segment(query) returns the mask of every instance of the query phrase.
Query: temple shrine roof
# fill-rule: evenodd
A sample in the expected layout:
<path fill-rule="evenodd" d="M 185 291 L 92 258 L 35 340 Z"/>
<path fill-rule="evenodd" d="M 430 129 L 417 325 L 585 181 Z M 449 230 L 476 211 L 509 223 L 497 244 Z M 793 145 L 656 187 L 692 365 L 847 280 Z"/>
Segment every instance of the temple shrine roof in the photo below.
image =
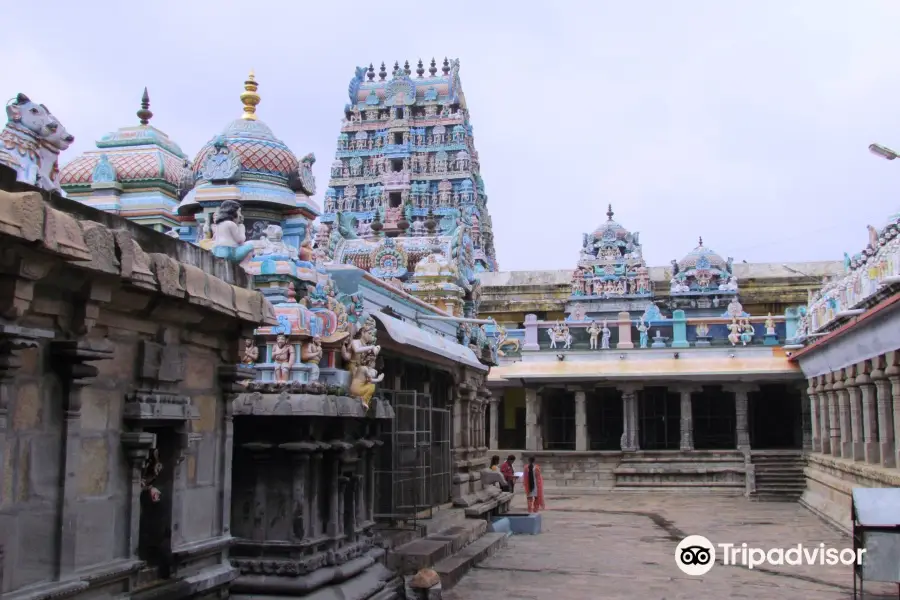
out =
<path fill-rule="evenodd" d="M 607 213 L 608 220 L 596 228 L 592 235 L 595 240 L 600 241 L 607 241 L 624 240 L 630 232 L 617 222 L 613 220 L 614 213 L 610 203 Z"/>
<path fill-rule="evenodd" d="M 149 109 L 149 94 L 145 87 L 142 98 L 141 109 L 137 111 L 140 125 L 124 127 L 107 134 L 96 142 L 97 150 L 87 152 L 77 157 L 60 170 L 60 185 L 68 192 L 88 191 L 93 183 L 111 184 L 118 183 L 130 187 L 147 187 L 155 183 L 159 184 L 173 195 L 190 187 L 192 183 L 190 164 L 181 148 L 165 133 L 149 124 L 153 114 Z"/>
<path fill-rule="evenodd" d="M 677 263 L 680 269 L 707 269 L 714 268 L 723 270 L 727 270 L 727 261 L 714 251 L 703 245 L 702 236 L 699 240 L 698 246 L 686 255 Z"/>
<path fill-rule="evenodd" d="M 256 116 L 256 107 L 261 101 L 255 76 L 252 71 L 244 85 L 246 90 L 240 95 L 243 105 L 243 114 L 225 127 L 220 134 L 214 136 L 198 152 L 194 161 L 194 173 L 199 183 L 202 179 L 202 166 L 207 156 L 214 151 L 214 142 L 221 136 L 225 141 L 239 156 L 242 168 L 242 180 L 257 180 L 287 186 L 293 174 L 298 171 L 299 161 L 286 144 L 276 137 L 272 130 Z"/>

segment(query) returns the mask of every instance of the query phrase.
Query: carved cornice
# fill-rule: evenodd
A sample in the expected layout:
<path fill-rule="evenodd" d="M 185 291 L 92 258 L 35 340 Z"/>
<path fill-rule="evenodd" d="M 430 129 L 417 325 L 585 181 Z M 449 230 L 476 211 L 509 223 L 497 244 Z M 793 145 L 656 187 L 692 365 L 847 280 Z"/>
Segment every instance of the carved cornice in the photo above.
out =
<path fill-rule="evenodd" d="M 128 395 L 123 411 L 123 418 L 127 421 L 184 421 L 199 419 L 199 410 L 193 405 L 190 396 L 156 390 L 139 389 Z"/>

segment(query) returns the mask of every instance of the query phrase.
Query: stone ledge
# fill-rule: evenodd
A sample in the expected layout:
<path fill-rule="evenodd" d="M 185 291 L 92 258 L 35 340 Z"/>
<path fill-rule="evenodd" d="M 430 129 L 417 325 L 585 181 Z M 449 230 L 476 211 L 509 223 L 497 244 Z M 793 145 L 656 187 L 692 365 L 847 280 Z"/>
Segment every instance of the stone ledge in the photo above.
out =
<path fill-rule="evenodd" d="M 394 411 L 389 402 L 379 398 L 373 398 L 367 411 L 359 399 L 345 396 L 341 396 L 281 393 L 277 394 L 264 394 L 260 392 L 239 394 L 232 404 L 234 416 L 249 415 L 260 415 L 338 417 L 389 419 L 394 418 Z"/>
<path fill-rule="evenodd" d="M 36 191 L 9 192 L 0 190 L 0 244 L 22 246 L 23 255 L 32 260 L 41 256 L 49 260 L 61 260 L 80 270 L 100 276 L 115 277 L 134 288 L 155 292 L 258 325 L 262 323 L 275 324 L 274 310 L 258 291 L 248 289 L 249 280 L 238 265 L 216 258 L 206 251 L 106 213 L 54 195 L 48 197 Z"/>

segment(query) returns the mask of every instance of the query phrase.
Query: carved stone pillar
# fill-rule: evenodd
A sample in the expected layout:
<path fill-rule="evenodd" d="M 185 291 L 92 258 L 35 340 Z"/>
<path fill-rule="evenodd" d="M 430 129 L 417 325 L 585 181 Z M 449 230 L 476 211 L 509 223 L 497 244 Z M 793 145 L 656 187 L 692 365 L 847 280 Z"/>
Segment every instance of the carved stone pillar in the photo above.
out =
<path fill-rule="evenodd" d="M 78 528 L 78 480 L 81 460 L 81 421 L 82 391 L 99 372 L 97 368 L 87 363 L 113 358 L 112 345 L 106 339 L 86 339 L 84 340 L 51 342 L 51 355 L 62 386 L 64 413 L 62 437 L 65 452 L 61 467 L 61 525 L 58 561 L 61 576 L 70 574 L 75 570 Z"/>
<path fill-rule="evenodd" d="M 490 450 L 497 450 L 499 445 L 498 435 L 499 407 L 499 398 L 493 396 L 490 400 Z"/>
<path fill-rule="evenodd" d="M 850 417 L 851 439 L 851 458 L 855 461 L 863 461 L 865 458 L 862 411 L 862 398 L 861 391 L 856 380 L 856 365 L 852 365 L 843 369 L 844 385 L 848 398 Z"/>
<path fill-rule="evenodd" d="M 818 399 L 815 390 L 815 383 L 814 378 L 810 378 L 807 382 L 808 387 L 806 391 L 808 396 L 809 408 L 809 412 L 811 420 L 811 448 L 813 452 L 821 452 L 820 426 L 819 422 Z"/>
<path fill-rule="evenodd" d="M 893 399 L 891 391 L 891 384 L 885 372 L 885 361 L 883 355 L 872 359 L 872 369 L 870 376 L 875 386 L 877 393 L 877 414 L 879 434 L 879 452 L 882 466 L 888 468 L 895 467 L 894 427 L 893 418 Z"/>
<path fill-rule="evenodd" d="M 525 423 L 526 431 L 526 449 L 532 451 L 543 449 L 540 444 L 539 415 L 541 398 L 536 389 L 532 388 L 525 388 L 525 397 L 526 419 Z"/>
<path fill-rule="evenodd" d="M 333 538 L 338 538 L 344 535 L 343 511 L 344 496 L 348 480 L 343 476 L 341 466 L 344 461 L 344 453 L 352 446 L 340 440 L 334 440 L 330 442 L 332 452 L 331 457 L 331 467 L 332 477 L 330 483 L 328 508 L 329 506 L 329 519 L 327 531 L 328 535 Z"/>
<path fill-rule="evenodd" d="M 815 390 L 818 403 L 818 409 L 820 425 L 820 451 L 825 454 L 830 454 L 831 450 L 829 417 L 827 397 L 824 391 L 824 384 L 825 380 L 824 376 L 820 375 L 813 378 L 815 382 Z"/>
<path fill-rule="evenodd" d="M 588 443 L 586 409 L 586 392 L 583 390 L 578 390 L 574 392 L 575 396 L 575 451 L 588 451 Z"/>
<path fill-rule="evenodd" d="M 736 419 L 735 424 L 737 449 L 748 453 L 750 449 L 749 426 L 749 392 L 758 390 L 757 386 L 749 384 L 733 384 L 735 385 L 725 386 L 724 389 L 733 393 L 735 400 L 735 413 Z"/>
<path fill-rule="evenodd" d="M 329 445 L 319 442 L 317 444 L 319 451 L 312 453 L 311 486 L 310 493 L 308 499 L 308 513 L 310 516 L 310 528 L 313 539 L 319 538 L 323 533 L 322 523 L 325 516 L 321 514 L 319 498 L 323 492 L 322 483 L 326 478 L 328 474 L 324 470 L 323 463 L 324 455 L 322 451 L 328 449 Z"/>
<path fill-rule="evenodd" d="M 807 393 L 807 384 L 804 383 L 797 387 L 800 393 L 801 411 L 801 438 L 802 448 L 804 452 L 808 452 L 812 451 L 812 432 L 811 403 Z"/>
<path fill-rule="evenodd" d="M 376 451 L 383 446 L 384 442 L 379 439 L 373 439 L 374 445 L 368 452 L 369 456 L 368 473 L 367 496 L 366 502 L 367 506 L 367 521 L 373 522 L 375 513 L 375 504 L 376 484 L 375 473 L 377 456 Z"/>
<path fill-rule="evenodd" d="M 254 463 L 253 471 L 255 476 L 253 515 L 253 525 L 252 540 L 257 541 L 265 541 L 267 536 L 267 519 L 268 481 L 265 475 L 268 471 L 268 464 L 272 457 L 273 444 L 262 442 L 243 443 L 242 447 L 250 453 Z"/>
<path fill-rule="evenodd" d="M 367 527 L 370 523 L 370 518 L 368 512 L 368 507 L 370 476 L 374 469 L 370 464 L 374 458 L 374 454 L 372 451 L 375 445 L 374 441 L 370 439 L 359 439 L 356 443 L 359 459 L 357 466 L 357 492 L 355 496 L 356 506 L 356 516 L 357 524 L 361 527 Z"/>
<path fill-rule="evenodd" d="M 843 370 L 839 370 L 834 373 L 834 380 L 833 389 L 837 400 L 839 424 L 840 448 L 840 457 L 848 459 L 852 458 L 852 435 L 849 396 L 845 384 Z"/>
<path fill-rule="evenodd" d="M 221 529 L 224 535 L 230 535 L 232 486 L 233 448 L 234 433 L 233 412 L 233 403 L 239 393 L 243 393 L 246 389 L 239 382 L 255 379 L 257 369 L 240 365 L 221 365 L 218 372 L 220 384 L 223 391 L 225 405 L 223 412 L 223 434 L 220 448 L 222 455 L 221 471 L 223 492 L 220 499 Z"/>
<path fill-rule="evenodd" d="M 0 324 L 0 482 L 6 481 L 5 466 L 7 462 L 4 439 L 7 426 L 7 418 L 11 400 L 15 394 L 15 376 L 22 363 L 18 352 L 25 349 L 37 347 L 42 339 L 49 339 L 53 337 L 54 333 L 48 330 L 22 328 L 14 325 Z M 5 485 L 0 485 L 0 505 L 5 504 L 4 491 Z"/>
<path fill-rule="evenodd" d="M 825 382 L 823 388 L 828 404 L 829 426 L 829 437 L 830 441 L 831 455 L 839 458 L 841 454 L 840 417 L 837 396 L 834 390 L 834 373 L 829 373 L 825 375 Z"/>
<path fill-rule="evenodd" d="M 895 452 L 894 457 L 896 467 L 900 468 L 900 351 L 894 351 L 886 353 L 886 365 L 885 374 L 888 378 L 891 384 L 893 409 L 893 417 Z"/>
<path fill-rule="evenodd" d="M 621 447 L 623 451 L 636 451 L 640 449 L 639 439 L 638 400 L 637 394 L 638 388 L 631 386 L 626 386 L 621 388 L 623 405 L 623 432 L 621 440 Z"/>
<path fill-rule="evenodd" d="M 680 451 L 693 451 L 694 447 L 692 409 L 692 392 L 703 390 L 693 387 L 680 387 L 676 389 L 680 395 Z"/>
<path fill-rule="evenodd" d="M 294 540 L 299 541 L 308 538 L 311 518 L 308 512 L 308 493 L 306 488 L 309 477 L 310 454 L 318 448 L 317 443 L 305 442 L 291 442 L 278 446 L 290 454 L 292 465 L 292 534 Z"/>
<path fill-rule="evenodd" d="M 150 449 L 156 445 L 156 435 L 148 432 L 123 432 L 120 436 L 120 440 L 125 449 L 128 458 L 130 470 L 129 524 L 128 537 L 128 549 L 130 558 L 137 558 L 139 549 L 142 482 L 143 469 L 145 462 L 149 456 Z"/>
<path fill-rule="evenodd" d="M 876 390 L 869 375 L 870 365 L 867 360 L 856 365 L 857 375 L 855 381 L 861 391 L 864 450 L 865 462 L 872 464 L 876 464 L 880 462 L 878 438 L 878 428 L 876 406 Z"/>
<path fill-rule="evenodd" d="M 9 408 L 14 392 L 14 378 L 21 365 L 21 359 L 18 355 L 19 351 L 30 348 L 36 348 L 43 339 L 52 339 L 55 335 L 53 331 L 40 329 L 26 328 L 0 323 L 0 431 L 5 431 L 7 427 L 7 417 Z M 2 468 L 2 461 L 0 461 L 0 468 Z"/>

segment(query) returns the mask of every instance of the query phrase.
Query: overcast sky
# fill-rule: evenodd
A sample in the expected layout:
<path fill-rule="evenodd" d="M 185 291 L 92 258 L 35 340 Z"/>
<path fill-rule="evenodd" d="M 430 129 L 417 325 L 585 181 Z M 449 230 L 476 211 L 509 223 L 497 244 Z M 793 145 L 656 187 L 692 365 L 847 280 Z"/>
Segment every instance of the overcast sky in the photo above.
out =
<path fill-rule="evenodd" d="M 895 0 L 654 0 L 574 2 L 362 2 L 158 0 L 146 3 L 87 0 L 68 2 L 43 0 L 19 6 L 0 39 L 0 92 L 8 99 L 20 91 L 47 105 L 77 139 L 63 162 L 90 148 L 105 132 L 134 123 L 143 86 L 149 87 L 154 125 L 171 135 L 190 156 L 242 110 L 238 97 L 249 68 L 255 69 L 263 100 L 257 113 L 299 157 L 312 150 L 321 201 L 334 153 L 349 82 L 356 66 L 406 60 L 458 57 L 493 220 L 498 259 L 503 270 L 573 268 L 577 259 L 582 235 L 603 222 L 610 202 L 621 225 L 640 233 L 648 263 L 659 266 L 690 251 L 702 234 L 705 245 L 738 261 L 771 262 L 840 259 L 843 251 L 858 252 L 866 245 L 866 224 L 882 225 L 888 215 L 900 212 L 900 161 L 888 162 L 866 151 L 872 141 L 900 149 L 900 42 L 900 3 Z"/>

